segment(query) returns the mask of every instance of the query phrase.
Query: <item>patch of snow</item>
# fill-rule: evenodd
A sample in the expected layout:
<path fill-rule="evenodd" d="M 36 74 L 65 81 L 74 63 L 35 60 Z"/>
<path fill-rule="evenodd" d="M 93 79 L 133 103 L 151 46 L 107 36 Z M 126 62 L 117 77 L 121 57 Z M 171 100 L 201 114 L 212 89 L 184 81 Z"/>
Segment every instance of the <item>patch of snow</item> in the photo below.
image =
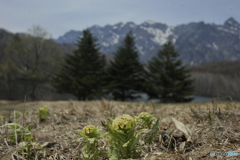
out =
<path fill-rule="evenodd" d="M 205 45 L 210 48 L 212 48 L 212 45 L 210 44 Z"/>
<path fill-rule="evenodd" d="M 139 45 L 136 46 L 141 55 L 142 55 L 146 54 L 142 51 L 143 47 L 141 46 L 137 46 Z"/>
<path fill-rule="evenodd" d="M 222 27 L 219 27 L 216 29 L 226 32 L 233 34 L 238 34 L 238 33 L 231 30 L 226 29 Z"/>
<path fill-rule="evenodd" d="M 84 36 L 82 34 L 76 37 L 80 38 L 78 39 L 80 39 Z"/>
<path fill-rule="evenodd" d="M 212 48 L 216 50 L 218 50 L 219 46 L 218 48 L 218 44 L 217 46 L 215 42 L 212 42 L 212 44 L 207 44 L 206 46 L 210 48 Z"/>
<path fill-rule="evenodd" d="M 117 29 L 118 27 L 117 26 L 113 26 L 113 29 Z"/>
<path fill-rule="evenodd" d="M 218 50 L 218 46 L 214 43 L 216 42 L 213 42 L 212 45 L 215 50 Z"/>
<path fill-rule="evenodd" d="M 113 41 L 114 44 L 117 44 L 119 39 L 119 35 L 115 35 Z"/>
<path fill-rule="evenodd" d="M 169 36 L 173 35 L 173 27 L 168 27 L 164 33 L 162 30 L 150 27 L 146 28 L 148 27 L 145 27 L 141 26 L 142 29 L 146 30 L 146 31 L 154 36 L 154 38 L 151 38 L 153 42 L 155 42 L 157 44 L 163 45 L 168 40 Z M 175 43 L 176 39 L 172 42 Z"/>
<path fill-rule="evenodd" d="M 227 23 L 232 24 L 232 21 L 227 21 Z"/>
<path fill-rule="evenodd" d="M 119 41 L 119 37 L 121 37 L 117 34 L 111 31 L 110 31 L 112 34 L 113 35 L 110 39 L 110 43 L 113 44 L 117 44 Z"/>
<path fill-rule="evenodd" d="M 135 28 L 137 26 L 135 24 L 131 24 L 129 25 L 131 28 Z"/>
<path fill-rule="evenodd" d="M 172 38 L 172 43 L 175 44 L 177 37 L 178 36 L 174 36 L 174 38 Z"/>
<path fill-rule="evenodd" d="M 120 27 L 124 27 L 125 25 L 123 22 Z"/>
<path fill-rule="evenodd" d="M 104 42 L 102 44 L 103 46 L 108 47 L 110 45 L 108 43 Z"/>

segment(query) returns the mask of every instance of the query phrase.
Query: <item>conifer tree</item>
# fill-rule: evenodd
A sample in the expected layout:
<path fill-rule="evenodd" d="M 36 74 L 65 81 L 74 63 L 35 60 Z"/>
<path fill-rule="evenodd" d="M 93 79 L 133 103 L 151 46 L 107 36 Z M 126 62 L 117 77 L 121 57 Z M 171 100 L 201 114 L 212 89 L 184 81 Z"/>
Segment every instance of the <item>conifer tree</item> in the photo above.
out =
<path fill-rule="evenodd" d="M 109 83 L 108 89 L 112 94 L 115 100 L 119 100 L 123 101 L 127 100 L 131 100 L 140 97 L 135 95 L 141 91 L 142 85 L 144 81 L 143 76 L 143 66 L 140 62 L 138 53 L 136 50 L 134 38 L 131 32 L 129 32 L 126 36 L 121 45 L 114 54 L 114 60 L 110 62 L 110 64 L 107 69 L 108 78 L 107 80 Z"/>
<path fill-rule="evenodd" d="M 54 77 L 53 81 L 53 85 L 59 93 L 71 93 L 76 96 L 79 100 L 83 100 L 94 99 L 103 94 L 102 88 L 103 76 L 105 64 L 105 60 L 104 56 L 100 54 L 99 50 L 97 47 L 96 38 L 95 40 L 89 30 L 84 30 L 82 37 L 78 41 L 78 49 L 73 52 L 73 54 L 69 55 L 65 58 L 65 63 L 62 68 L 60 72 Z"/>
<path fill-rule="evenodd" d="M 189 96 L 194 92 L 193 81 L 190 76 L 189 71 L 190 70 L 187 70 L 185 65 L 183 65 L 182 61 L 178 59 L 179 55 L 177 51 L 175 51 L 175 49 L 171 40 L 171 38 L 170 40 L 164 44 L 163 49 L 159 51 L 156 57 L 154 57 L 149 61 L 148 66 L 147 76 L 148 78 L 147 87 L 147 91 L 149 98 L 155 98 L 161 100 L 159 101 L 163 103 L 176 102 L 187 102 L 192 100 L 193 99 Z"/>

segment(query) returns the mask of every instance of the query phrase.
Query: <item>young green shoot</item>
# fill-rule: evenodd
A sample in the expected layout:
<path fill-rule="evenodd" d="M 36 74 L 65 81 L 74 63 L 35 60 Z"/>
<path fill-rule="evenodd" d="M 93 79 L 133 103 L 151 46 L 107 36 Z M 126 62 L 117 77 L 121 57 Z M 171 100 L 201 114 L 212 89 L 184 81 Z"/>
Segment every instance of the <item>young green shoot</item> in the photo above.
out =
<path fill-rule="evenodd" d="M 110 160 L 124 159 L 131 158 L 138 158 L 140 154 L 138 151 L 140 151 L 140 146 L 137 146 L 141 133 L 142 132 L 146 130 L 147 129 L 142 129 L 138 131 L 135 131 L 135 130 L 137 123 L 130 115 L 125 114 L 116 118 L 112 121 L 111 120 L 106 123 L 105 127 L 106 127 L 108 131 L 107 136 L 109 139 L 109 145 Z"/>
<path fill-rule="evenodd" d="M 76 140 L 79 141 L 83 141 L 85 144 L 82 150 L 82 153 L 85 159 L 87 160 L 98 159 L 100 157 L 107 157 L 107 153 L 105 152 L 100 151 L 100 149 L 98 147 L 98 140 L 102 138 L 103 136 L 103 134 L 101 134 L 101 129 L 92 125 L 87 125 L 89 126 L 84 127 L 82 131 L 76 133 L 83 137 L 80 138 Z"/>

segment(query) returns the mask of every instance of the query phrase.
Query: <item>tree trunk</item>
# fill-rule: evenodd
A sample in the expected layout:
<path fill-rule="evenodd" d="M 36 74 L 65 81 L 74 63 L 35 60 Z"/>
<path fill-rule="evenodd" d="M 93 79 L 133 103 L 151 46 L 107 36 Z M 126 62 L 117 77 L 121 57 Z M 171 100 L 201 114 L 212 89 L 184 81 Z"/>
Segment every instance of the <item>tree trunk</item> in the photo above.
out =
<path fill-rule="evenodd" d="M 35 92 L 37 88 L 37 84 L 34 84 L 32 90 L 30 94 L 30 97 L 32 101 L 35 101 L 37 97 L 36 98 Z"/>

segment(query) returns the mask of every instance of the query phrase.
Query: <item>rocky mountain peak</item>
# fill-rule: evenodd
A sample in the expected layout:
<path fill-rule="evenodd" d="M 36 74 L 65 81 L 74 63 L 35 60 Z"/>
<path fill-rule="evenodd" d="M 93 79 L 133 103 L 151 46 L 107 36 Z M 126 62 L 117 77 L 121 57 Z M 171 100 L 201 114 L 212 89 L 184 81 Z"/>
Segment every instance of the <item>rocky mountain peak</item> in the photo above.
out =
<path fill-rule="evenodd" d="M 158 23 L 152 20 L 148 20 L 142 23 L 145 24 L 150 24 L 151 25 L 156 23 Z"/>
<path fill-rule="evenodd" d="M 225 21 L 224 26 L 229 25 L 239 25 L 239 23 L 233 18 L 231 17 Z"/>
<path fill-rule="evenodd" d="M 236 34 L 240 36 L 239 33 L 240 35 L 240 25 L 235 19 L 231 17 L 232 18 L 227 19 L 224 24 L 223 27 L 223 28 L 227 30 L 231 33 Z"/>
<path fill-rule="evenodd" d="M 240 25 L 234 18 L 230 18 L 222 25 L 218 25 L 201 22 L 194 22 L 187 24 L 180 25 L 172 27 L 166 24 L 149 20 L 146 21 L 138 25 L 133 22 L 129 22 L 125 23 L 120 22 L 113 25 L 107 25 L 103 27 L 97 26 L 89 27 L 94 37 L 96 37 L 99 41 L 99 47 L 101 48 L 101 52 L 106 54 L 112 56 L 123 39 L 127 33 L 131 30 L 135 37 L 136 47 L 139 54 L 140 58 L 144 63 L 151 59 L 168 39 L 171 38 L 176 48 L 180 52 L 180 57 L 185 63 L 194 65 L 205 62 L 228 60 L 240 60 L 240 39 L 239 35 L 240 31 Z M 71 30 L 62 36 L 57 39 L 56 42 L 61 43 L 69 43 L 71 44 L 75 42 L 77 38 L 83 32 Z"/>

